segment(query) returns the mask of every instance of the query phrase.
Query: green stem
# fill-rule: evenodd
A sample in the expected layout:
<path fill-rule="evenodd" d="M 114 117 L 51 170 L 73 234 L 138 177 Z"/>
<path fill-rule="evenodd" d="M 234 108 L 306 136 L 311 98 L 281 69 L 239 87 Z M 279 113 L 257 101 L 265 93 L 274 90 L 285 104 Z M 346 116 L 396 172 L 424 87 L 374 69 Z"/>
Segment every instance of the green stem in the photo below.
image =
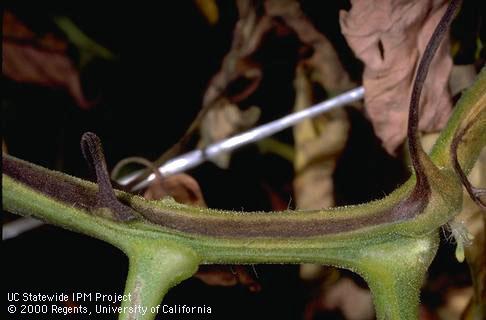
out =
<path fill-rule="evenodd" d="M 185 247 L 172 243 L 157 241 L 149 241 L 141 240 L 133 243 L 133 246 L 128 250 L 127 254 L 130 262 L 128 275 L 125 288 L 125 296 L 131 298 L 123 301 L 121 311 L 119 316 L 119 320 L 153 320 L 159 311 L 159 306 L 163 298 L 169 289 L 184 280 L 190 277 L 197 271 L 199 260 L 195 253 L 191 250 Z"/>
<path fill-rule="evenodd" d="M 486 128 L 486 67 L 483 67 L 481 71 L 478 75 L 473 85 L 464 92 L 454 108 L 454 111 L 449 120 L 446 127 L 444 128 L 431 151 L 430 155 L 434 162 L 439 167 L 449 168 L 452 170 L 453 166 L 450 153 L 452 142 L 457 132 L 470 121 L 474 121 L 468 132 L 462 140 L 458 150 L 458 157 L 461 167 L 466 174 L 471 170 L 485 144 Z"/>
<path fill-rule="evenodd" d="M 377 319 L 387 320 L 391 319 L 414 320 L 419 318 L 419 297 L 421 284 L 423 283 L 427 270 L 435 255 L 440 241 L 437 232 L 425 237 L 402 239 L 396 242 L 387 243 L 376 246 L 369 256 L 366 251 L 359 260 L 359 269 L 363 271 L 363 276 L 367 282 L 371 290 L 376 311 Z"/>

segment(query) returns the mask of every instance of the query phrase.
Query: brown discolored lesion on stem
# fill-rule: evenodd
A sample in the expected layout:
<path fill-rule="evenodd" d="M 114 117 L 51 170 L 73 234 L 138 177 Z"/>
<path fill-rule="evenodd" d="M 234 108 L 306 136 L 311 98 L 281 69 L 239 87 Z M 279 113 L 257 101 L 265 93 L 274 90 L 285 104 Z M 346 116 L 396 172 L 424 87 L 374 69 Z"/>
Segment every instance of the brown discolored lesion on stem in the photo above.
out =
<path fill-rule="evenodd" d="M 112 217 L 121 221 L 128 221 L 134 219 L 136 216 L 135 212 L 130 207 L 125 205 L 118 200 L 116 196 L 109 176 L 101 142 L 98 136 L 90 131 L 83 134 L 81 141 L 81 148 L 83 155 L 91 169 L 95 172 L 98 186 L 96 208 L 108 208 L 111 212 Z"/>

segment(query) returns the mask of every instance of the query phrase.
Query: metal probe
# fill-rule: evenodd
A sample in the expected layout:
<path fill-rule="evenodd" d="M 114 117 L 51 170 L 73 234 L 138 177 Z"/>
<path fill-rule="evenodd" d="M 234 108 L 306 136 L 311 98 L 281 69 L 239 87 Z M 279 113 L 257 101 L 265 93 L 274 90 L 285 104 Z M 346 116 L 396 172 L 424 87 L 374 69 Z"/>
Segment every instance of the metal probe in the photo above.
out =
<path fill-rule="evenodd" d="M 343 106 L 361 99 L 364 95 L 364 87 L 359 87 L 307 108 L 254 128 L 226 139 L 209 145 L 203 149 L 194 150 L 176 157 L 168 161 L 158 168 L 161 175 L 166 176 L 182 172 L 195 167 L 206 161 L 211 159 L 223 153 L 230 152 L 240 147 L 260 140 L 292 126 L 305 119 L 313 117 L 317 115 L 335 108 Z M 145 172 L 141 170 L 132 173 L 117 180 L 120 185 L 126 185 L 132 183 L 138 179 Z M 148 186 L 155 177 L 153 173 L 131 187 L 131 191 L 138 191 Z"/>

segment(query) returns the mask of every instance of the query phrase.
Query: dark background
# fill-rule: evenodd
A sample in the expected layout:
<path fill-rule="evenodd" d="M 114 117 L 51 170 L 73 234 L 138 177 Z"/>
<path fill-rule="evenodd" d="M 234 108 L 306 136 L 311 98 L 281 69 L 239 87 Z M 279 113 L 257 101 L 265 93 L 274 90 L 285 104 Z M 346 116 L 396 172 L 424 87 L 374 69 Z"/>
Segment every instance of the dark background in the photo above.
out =
<path fill-rule="evenodd" d="M 233 1 L 219 1 L 220 19 L 216 26 L 209 26 L 191 1 L 137 2 L 129 3 L 101 1 L 93 2 L 56 1 L 49 0 L 41 2 L 21 1 L 4 1 L 3 5 L 37 32 L 55 30 L 51 17 L 55 15 L 67 15 L 89 36 L 119 56 L 117 62 L 95 61 L 81 70 L 83 88 L 87 96 L 100 102 L 90 110 L 81 110 L 65 91 L 17 83 L 2 76 L 2 133 L 10 155 L 47 167 L 85 178 L 91 178 L 79 148 L 79 141 L 83 132 L 92 131 L 99 135 L 103 143 L 109 168 L 124 157 L 136 155 L 154 160 L 179 139 L 194 118 L 201 105 L 202 96 L 211 77 L 218 71 L 222 58 L 229 48 L 237 13 Z M 127 260 L 122 253 L 109 245 L 91 238 L 47 225 L 2 243 L 3 283 L 6 290 L 12 292 L 52 293 L 87 292 L 122 293 L 127 272 Z M 254 294 L 243 286 L 228 287 L 211 287 L 196 279 L 189 279 L 169 292 L 164 300 L 165 304 L 207 305 L 214 312 L 209 316 L 198 315 L 199 319 L 255 318 L 300 319 L 306 301 L 314 292 L 298 279 L 298 266 L 260 265 L 256 267 L 262 291 Z M 227 171 L 206 163 L 190 172 L 199 182 L 209 207 L 228 209 L 271 210 L 271 202 L 264 186 L 269 186 L 284 199 L 290 199 L 293 165 L 275 156 L 258 154 L 257 149 L 251 146 L 236 152 Z M 402 161 L 385 154 L 366 119 L 358 110 L 347 109 L 351 122 L 350 138 L 335 175 L 336 200 L 338 204 L 360 203 L 378 198 L 389 192 L 406 179 L 408 173 Z M 289 113 L 293 104 L 292 84 L 294 65 L 288 60 L 293 44 L 276 42 L 272 52 L 272 61 L 260 90 L 256 95 L 262 102 L 262 123 Z M 359 80 L 361 67 L 355 59 L 339 33 L 338 10 L 350 6 L 345 2 L 303 1 L 303 8 L 317 25 L 333 42 L 352 77 Z M 450 264 L 464 272 L 464 268 L 451 261 L 451 248 L 446 246 L 435 264 Z M 279 139 L 292 143 L 291 130 L 278 135 Z M 317 319 L 340 319 L 337 313 L 318 315 Z M 3 212 L 4 223 L 17 217 Z M 69 54 L 76 60 L 78 53 L 73 47 Z M 80 319 L 62 315 L 61 319 Z M 435 298 L 426 296 L 433 304 Z M 165 317 L 177 319 L 181 316 Z"/>

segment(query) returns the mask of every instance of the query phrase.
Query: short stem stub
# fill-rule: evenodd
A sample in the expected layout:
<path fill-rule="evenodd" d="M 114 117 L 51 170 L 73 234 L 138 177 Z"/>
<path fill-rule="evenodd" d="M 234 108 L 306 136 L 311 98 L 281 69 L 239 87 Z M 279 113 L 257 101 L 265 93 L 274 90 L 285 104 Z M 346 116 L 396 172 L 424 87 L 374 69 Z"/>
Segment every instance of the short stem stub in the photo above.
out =
<path fill-rule="evenodd" d="M 150 320 L 154 319 L 159 311 L 159 306 L 163 298 L 169 289 L 184 280 L 190 277 L 197 271 L 199 263 L 199 257 L 190 249 L 177 244 L 144 239 L 137 241 L 135 240 L 130 247 L 123 249 L 129 258 L 129 270 L 125 288 L 125 297 L 130 297 L 122 302 L 119 320 Z"/>

